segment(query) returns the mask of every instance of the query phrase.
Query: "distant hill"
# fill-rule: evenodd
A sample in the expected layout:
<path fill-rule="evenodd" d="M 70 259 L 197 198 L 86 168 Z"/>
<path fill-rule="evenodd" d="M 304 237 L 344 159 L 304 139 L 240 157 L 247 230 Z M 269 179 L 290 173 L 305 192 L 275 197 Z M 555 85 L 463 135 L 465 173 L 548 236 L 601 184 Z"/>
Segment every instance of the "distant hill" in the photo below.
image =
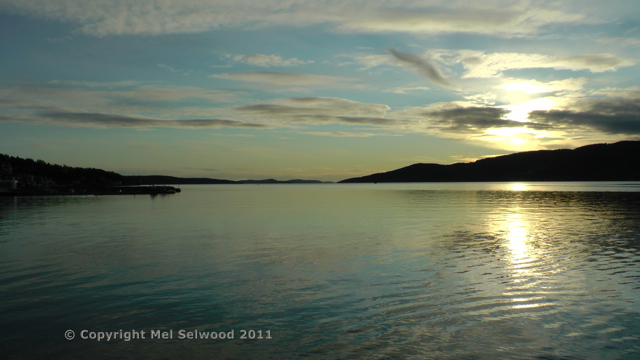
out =
<path fill-rule="evenodd" d="M 326 183 L 318 180 L 304 180 L 300 179 L 286 180 L 267 179 L 261 180 L 244 180 L 236 181 L 205 178 L 184 178 L 156 175 L 151 175 L 149 176 L 125 176 L 126 181 L 130 183 L 158 185 L 203 184 L 313 184 Z"/>
<path fill-rule="evenodd" d="M 195 184 L 236 184 L 240 183 L 236 181 L 206 178 L 185 178 L 157 175 L 148 175 L 146 176 L 123 176 L 124 181 L 128 184 L 160 185 L 172 185 Z"/>
<path fill-rule="evenodd" d="M 229 180 L 205 178 L 184 178 L 160 175 L 128 176 L 121 175 L 114 172 L 91 168 L 70 167 L 65 165 L 50 164 L 40 160 L 26 159 L 0 154 L 0 180 L 18 180 L 18 188 L 43 189 L 66 188 L 80 188 L 114 186 L 145 185 L 172 185 L 195 184 L 259 184 L 324 183 L 317 180 L 300 180 L 300 179 L 281 181 L 273 179 L 233 181 Z"/>
<path fill-rule="evenodd" d="M 325 182 L 318 180 L 304 180 L 300 179 L 284 180 L 281 181 L 273 179 L 265 179 L 263 180 L 240 180 L 239 183 L 246 184 L 314 184 L 329 183 L 333 182 Z"/>
<path fill-rule="evenodd" d="M 339 183 L 409 182 L 475 182 L 498 181 L 640 181 L 640 141 L 623 141 L 612 144 L 597 144 L 584 146 L 574 149 L 546 150 L 523 152 L 479 160 L 471 163 L 459 163 L 447 165 L 419 163 L 392 171 L 343 180 Z"/>

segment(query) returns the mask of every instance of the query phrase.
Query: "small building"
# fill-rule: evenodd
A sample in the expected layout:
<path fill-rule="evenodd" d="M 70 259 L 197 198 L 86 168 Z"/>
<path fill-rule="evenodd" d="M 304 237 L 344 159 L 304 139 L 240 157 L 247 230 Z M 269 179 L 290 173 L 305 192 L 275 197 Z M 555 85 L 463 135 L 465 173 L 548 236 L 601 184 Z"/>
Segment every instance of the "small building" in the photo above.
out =
<path fill-rule="evenodd" d="M 17 188 L 18 181 L 14 179 L 10 179 L 12 180 L 0 180 L 0 189 L 7 190 L 16 190 Z"/>

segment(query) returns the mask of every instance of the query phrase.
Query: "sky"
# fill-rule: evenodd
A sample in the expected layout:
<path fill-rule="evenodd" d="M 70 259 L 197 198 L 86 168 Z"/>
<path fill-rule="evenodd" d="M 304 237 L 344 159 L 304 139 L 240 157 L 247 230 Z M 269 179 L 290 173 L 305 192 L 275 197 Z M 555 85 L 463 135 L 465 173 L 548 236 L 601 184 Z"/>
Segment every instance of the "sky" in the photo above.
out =
<path fill-rule="evenodd" d="M 449 164 L 522 151 L 579 147 L 583 145 L 640 139 L 640 3 L 625 0 L 507 1 L 367 1 L 119 0 L 0 0 L 0 153 L 71 166 L 100 168 L 128 175 L 164 175 L 226 179 L 313 179 L 333 181 L 396 169 L 418 162 Z"/>

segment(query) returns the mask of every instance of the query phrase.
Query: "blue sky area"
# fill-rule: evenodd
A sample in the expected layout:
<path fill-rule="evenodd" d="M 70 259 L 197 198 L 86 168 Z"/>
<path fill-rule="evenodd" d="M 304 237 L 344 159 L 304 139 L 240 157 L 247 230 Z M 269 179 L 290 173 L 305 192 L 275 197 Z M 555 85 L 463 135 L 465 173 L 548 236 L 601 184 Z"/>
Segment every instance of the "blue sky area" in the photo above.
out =
<path fill-rule="evenodd" d="M 260 178 L 337 180 L 393 169 L 418 162 L 454 163 L 525 150 L 572 148 L 586 144 L 640 139 L 640 127 L 640 4 L 632 1 L 232 1 L 181 0 L 168 1 L 0 0 L 0 153 L 74 166 L 101 168 L 125 174 L 156 174 L 234 179 Z"/>

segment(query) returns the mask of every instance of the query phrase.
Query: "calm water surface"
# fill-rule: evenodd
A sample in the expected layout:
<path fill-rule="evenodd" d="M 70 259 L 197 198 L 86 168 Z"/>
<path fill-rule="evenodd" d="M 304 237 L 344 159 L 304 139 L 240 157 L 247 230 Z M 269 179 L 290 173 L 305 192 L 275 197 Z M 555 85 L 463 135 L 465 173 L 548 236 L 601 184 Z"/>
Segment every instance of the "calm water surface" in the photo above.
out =
<path fill-rule="evenodd" d="M 621 183 L 497 183 L 340 185 L 237 185 L 183 186 L 180 194 L 161 197 L 132 196 L 0 198 L 0 323 L 2 358 L 158 359 L 203 358 L 483 359 L 640 359 L 640 183 Z M 146 339 L 100 341 L 80 338 L 82 329 L 95 332 L 146 331 Z M 178 330 L 234 333 L 234 339 L 178 339 Z M 270 334 L 271 339 L 240 339 L 242 329 Z M 151 330 L 173 331 L 173 339 L 149 339 Z M 64 339 L 67 329 L 76 332 L 73 341 Z"/>

